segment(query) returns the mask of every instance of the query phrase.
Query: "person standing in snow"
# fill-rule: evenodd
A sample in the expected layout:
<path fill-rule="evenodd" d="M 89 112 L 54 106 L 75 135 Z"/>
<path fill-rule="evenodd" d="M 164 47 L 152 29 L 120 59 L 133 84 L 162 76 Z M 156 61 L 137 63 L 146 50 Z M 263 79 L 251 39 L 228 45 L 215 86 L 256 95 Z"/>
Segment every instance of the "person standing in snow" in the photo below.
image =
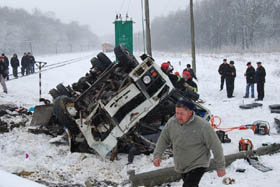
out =
<path fill-rule="evenodd" d="M 249 90 L 251 86 L 251 97 L 254 98 L 254 91 L 255 75 L 255 69 L 251 64 L 251 62 L 248 62 L 247 65 L 248 66 L 246 71 L 244 75 L 245 77 L 246 75 L 246 83 L 247 81 L 246 89 L 246 93 L 244 97 L 245 98 L 249 98 Z"/>
<path fill-rule="evenodd" d="M 224 81 L 226 77 L 226 70 L 227 70 L 229 65 L 227 63 L 227 59 L 224 59 L 223 62 L 219 67 L 218 71 L 221 76 L 221 78 L 220 91 L 223 90 L 224 82 Z"/>
<path fill-rule="evenodd" d="M 6 64 L 3 56 L 0 56 L 0 82 L 2 86 L 4 93 L 8 94 L 7 93 L 7 89 L 5 81 L 6 72 L 8 67 L 7 68 L 7 64 Z"/>
<path fill-rule="evenodd" d="M 234 61 L 230 61 L 230 63 L 227 68 L 225 73 L 226 77 L 226 83 L 227 93 L 227 97 L 230 98 L 235 97 L 233 96 L 234 86 L 234 82 L 236 75 L 236 70 L 234 66 Z"/>
<path fill-rule="evenodd" d="M 207 121 L 198 116 L 193 112 L 194 106 L 191 100 L 179 99 L 176 105 L 176 115 L 169 119 L 161 133 L 156 145 L 154 152 L 154 159 L 153 163 L 156 167 L 160 166 L 162 154 L 168 146 L 172 145 L 174 157 L 175 171 L 181 174 L 183 181 L 183 187 L 197 187 L 203 175 L 210 164 L 211 150 L 213 153 L 216 165 L 217 175 L 222 178 L 225 174 L 225 160 L 221 143 L 212 127 L 211 127 Z"/>
<path fill-rule="evenodd" d="M 21 73 L 23 77 L 26 73 L 27 76 L 27 70 L 28 62 L 27 57 L 28 59 L 27 54 L 28 53 L 24 53 L 24 54 L 21 59 Z"/>
<path fill-rule="evenodd" d="M 13 71 L 13 76 L 16 78 L 18 78 L 18 73 L 19 61 L 16 53 L 14 53 L 12 58 L 11 59 L 11 64 Z"/>
<path fill-rule="evenodd" d="M 29 62 L 29 66 L 30 74 L 34 73 L 35 71 L 35 59 L 33 55 L 31 54 L 33 53 L 28 52 L 27 56 L 28 55 Z"/>
<path fill-rule="evenodd" d="M 5 76 L 6 79 L 9 80 L 9 58 L 8 60 L 7 55 L 6 57 L 4 53 L 2 53 L 2 57 L 4 58 L 4 61 L 6 65 Z"/>
<path fill-rule="evenodd" d="M 266 72 L 264 67 L 263 67 L 261 62 L 257 62 L 257 67 L 255 75 L 255 78 L 257 85 L 258 99 L 257 97 L 256 101 L 262 101 L 264 97 L 264 87 Z"/>

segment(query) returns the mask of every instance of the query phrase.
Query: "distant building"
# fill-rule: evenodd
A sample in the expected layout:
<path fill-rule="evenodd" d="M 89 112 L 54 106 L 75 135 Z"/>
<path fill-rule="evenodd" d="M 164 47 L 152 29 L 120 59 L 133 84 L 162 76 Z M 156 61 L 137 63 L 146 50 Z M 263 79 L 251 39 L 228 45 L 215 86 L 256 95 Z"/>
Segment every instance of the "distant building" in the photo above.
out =
<path fill-rule="evenodd" d="M 103 52 L 112 52 L 114 50 L 114 46 L 111 44 L 107 42 L 102 44 L 102 48 Z"/>

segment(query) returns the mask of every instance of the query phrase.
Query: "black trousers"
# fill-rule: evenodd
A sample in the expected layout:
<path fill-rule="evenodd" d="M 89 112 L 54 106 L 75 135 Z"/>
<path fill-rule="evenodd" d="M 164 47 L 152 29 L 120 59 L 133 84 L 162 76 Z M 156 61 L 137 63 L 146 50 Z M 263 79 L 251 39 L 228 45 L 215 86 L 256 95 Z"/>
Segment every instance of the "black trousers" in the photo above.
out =
<path fill-rule="evenodd" d="M 259 99 L 263 100 L 264 96 L 264 82 L 257 82 L 257 86 L 258 98 Z"/>
<path fill-rule="evenodd" d="M 18 76 L 18 68 L 16 67 L 17 68 L 13 68 L 13 75 L 16 79 Z"/>
<path fill-rule="evenodd" d="M 233 96 L 234 86 L 234 78 L 233 78 L 229 77 L 231 78 L 226 78 L 226 83 L 227 93 L 227 97 L 232 97 Z"/>
<path fill-rule="evenodd" d="M 225 77 L 223 74 L 221 77 L 221 82 L 220 89 L 223 90 L 224 83 Z"/>
<path fill-rule="evenodd" d="M 182 174 L 182 178 L 184 182 L 183 185 L 183 187 L 196 187 L 200 186 L 198 185 L 202 177 L 206 170 L 206 168 L 200 167 L 201 168 L 196 168 L 192 170 L 187 173 Z"/>

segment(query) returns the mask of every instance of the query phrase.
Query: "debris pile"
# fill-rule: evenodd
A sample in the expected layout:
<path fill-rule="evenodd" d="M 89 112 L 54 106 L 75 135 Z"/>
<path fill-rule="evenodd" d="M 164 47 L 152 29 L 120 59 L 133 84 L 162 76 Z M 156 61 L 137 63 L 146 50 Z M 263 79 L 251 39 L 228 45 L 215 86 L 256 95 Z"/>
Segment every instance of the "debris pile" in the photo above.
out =
<path fill-rule="evenodd" d="M 25 127 L 28 122 L 30 122 L 32 113 L 27 109 L 23 107 L 19 107 L 15 105 L 11 104 L 4 104 L 0 105 L 0 133 L 5 133 L 9 132 L 15 128 L 24 127 Z"/>

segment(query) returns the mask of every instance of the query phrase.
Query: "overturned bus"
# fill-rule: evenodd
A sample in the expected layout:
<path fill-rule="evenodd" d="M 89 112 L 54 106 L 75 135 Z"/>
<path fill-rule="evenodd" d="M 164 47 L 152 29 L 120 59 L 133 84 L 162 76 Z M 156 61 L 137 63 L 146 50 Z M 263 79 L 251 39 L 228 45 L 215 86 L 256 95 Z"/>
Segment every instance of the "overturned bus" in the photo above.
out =
<path fill-rule="evenodd" d="M 169 118 L 175 114 L 175 104 L 179 98 L 187 98 L 192 99 L 195 105 L 194 112 L 209 121 L 210 117 L 210 111 L 195 101 L 191 94 L 183 90 L 176 89 L 167 76 L 155 62 L 154 59 L 146 55 L 141 55 L 141 64 L 124 46 L 117 46 L 114 51 L 118 61 L 113 63 L 104 53 L 100 53 L 95 57 L 91 59 L 92 67 L 89 72 L 76 83 L 65 87 L 61 83 L 55 88 L 49 91 L 54 99 L 53 106 L 55 115 L 60 125 L 64 126 L 69 136 L 70 150 L 73 152 L 77 151 L 84 152 L 95 152 L 104 158 L 115 150 L 116 147 L 121 146 L 120 142 L 126 142 L 126 144 L 132 144 L 143 145 L 147 152 L 153 150 L 157 139 L 151 137 L 155 134 L 159 135 L 162 128 Z"/>

